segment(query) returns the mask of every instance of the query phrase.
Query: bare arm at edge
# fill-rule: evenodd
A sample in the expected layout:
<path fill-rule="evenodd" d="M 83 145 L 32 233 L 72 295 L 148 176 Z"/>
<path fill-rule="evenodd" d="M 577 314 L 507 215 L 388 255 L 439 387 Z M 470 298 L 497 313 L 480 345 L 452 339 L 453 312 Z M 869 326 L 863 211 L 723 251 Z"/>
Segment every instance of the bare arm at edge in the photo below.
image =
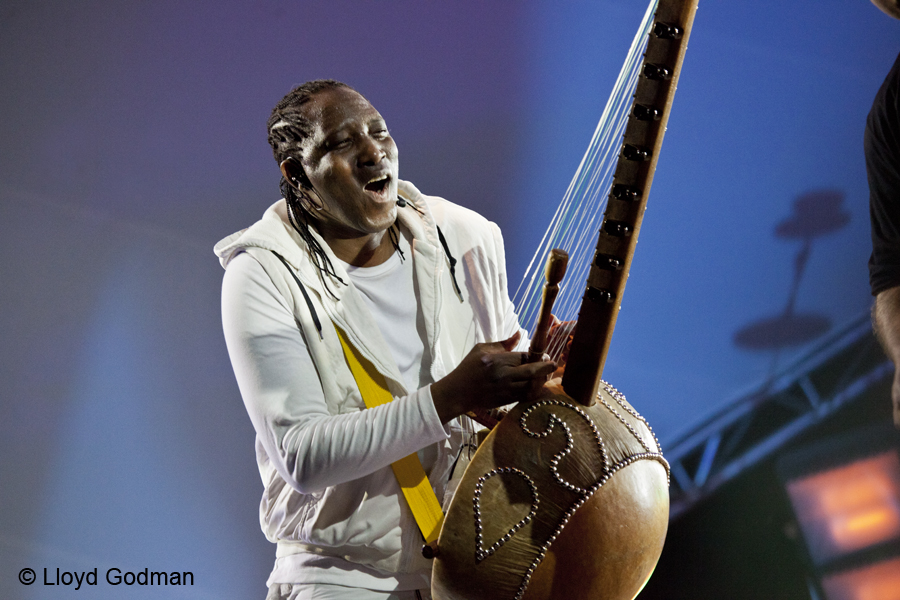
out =
<path fill-rule="evenodd" d="M 894 18 L 900 19 L 900 2 L 897 0 L 872 0 L 872 3 L 886 14 Z"/>
<path fill-rule="evenodd" d="M 895 427 L 900 428 L 900 367 L 900 315 L 900 287 L 894 287 L 879 293 L 876 297 L 872 312 L 874 331 L 889 358 L 894 362 L 895 368 L 892 390 L 893 419 Z"/>

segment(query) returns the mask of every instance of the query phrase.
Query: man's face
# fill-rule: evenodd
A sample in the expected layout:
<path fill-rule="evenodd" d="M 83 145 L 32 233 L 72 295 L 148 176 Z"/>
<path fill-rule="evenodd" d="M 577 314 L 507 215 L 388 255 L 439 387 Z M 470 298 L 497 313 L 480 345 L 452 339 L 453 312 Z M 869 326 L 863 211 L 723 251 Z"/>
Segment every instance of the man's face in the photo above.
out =
<path fill-rule="evenodd" d="M 306 116 L 314 126 L 312 134 L 303 141 L 301 163 L 313 188 L 311 197 L 325 208 L 314 214 L 325 237 L 355 237 L 385 231 L 396 219 L 396 207 L 398 172 L 398 151 L 382 117 L 367 100 L 354 91 L 344 88 L 334 88 L 316 93 L 305 106 Z"/>

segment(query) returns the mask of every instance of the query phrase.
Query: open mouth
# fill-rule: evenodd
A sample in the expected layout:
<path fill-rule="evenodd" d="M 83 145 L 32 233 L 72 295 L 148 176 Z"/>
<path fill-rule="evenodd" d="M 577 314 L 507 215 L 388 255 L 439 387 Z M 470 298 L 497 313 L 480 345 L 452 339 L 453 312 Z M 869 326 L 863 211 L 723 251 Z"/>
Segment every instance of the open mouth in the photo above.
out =
<path fill-rule="evenodd" d="M 372 178 L 364 187 L 365 190 L 379 194 L 384 193 L 390 184 L 390 174 L 384 174 Z"/>

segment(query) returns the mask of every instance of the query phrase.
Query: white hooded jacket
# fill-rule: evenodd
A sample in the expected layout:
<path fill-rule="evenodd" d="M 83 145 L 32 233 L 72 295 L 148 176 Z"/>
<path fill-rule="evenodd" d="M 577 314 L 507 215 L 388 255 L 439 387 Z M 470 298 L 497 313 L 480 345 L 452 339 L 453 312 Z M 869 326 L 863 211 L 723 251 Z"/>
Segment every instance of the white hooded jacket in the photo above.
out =
<path fill-rule="evenodd" d="M 309 258 L 304 241 L 289 224 L 283 199 L 272 206 L 258 223 L 221 241 L 214 248 L 227 272 L 223 286 L 223 322 L 227 345 L 241 393 L 257 435 L 257 462 L 265 488 L 260 507 L 260 523 L 269 540 L 278 543 L 277 561 L 269 583 L 298 583 L 329 578 L 310 566 L 327 556 L 359 564 L 370 579 L 362 583 L 373 589 L 413 589 L 427 584 L 431 565 L 420 556 L 421 536 L 390 468 L 390 462 L 434 444 L 429 480 L 440 499 L 470 425 L 457 420 L 442 426 L 432 401 L 429 387 L 408 390 L 363 299 L 324 240 L 317 238 L 344 283 L 322 275 Z M 410 205 L 398 209 L 398 222 L 410 233 L 416 295 L 422 309 L 431 380 L 437 381 L 454 369 L 476 343 L 507 339 L 521 328 L 508 296 L 503 243 L 498 227 L 472 211 L 438 198 L 424 196 L 408 182 L 399 182 L 399 193 Z M 341 327 L 355 348 L 383 374 L 395 401 L 367 411 L 345 359 L 334 326 Z M 285 258 L 305 289 L 306 295 L 274 252 Z M 438 228 L 447 242 L 443 248 Z"/>

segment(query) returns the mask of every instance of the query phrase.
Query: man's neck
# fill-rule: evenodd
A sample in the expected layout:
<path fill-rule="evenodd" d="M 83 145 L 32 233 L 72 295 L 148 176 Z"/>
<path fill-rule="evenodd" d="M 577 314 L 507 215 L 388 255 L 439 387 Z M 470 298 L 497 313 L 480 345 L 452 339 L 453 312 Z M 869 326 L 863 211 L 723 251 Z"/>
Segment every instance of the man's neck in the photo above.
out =
<path fill-rule="evenodd" d="M 389 259 L 395 249 L 387 230 L 380 232 L 358 237 L 334 237 L 322 235 L 336 256 L 344 262 L 356 267 L 370 267 L 380 265 Z"/>

